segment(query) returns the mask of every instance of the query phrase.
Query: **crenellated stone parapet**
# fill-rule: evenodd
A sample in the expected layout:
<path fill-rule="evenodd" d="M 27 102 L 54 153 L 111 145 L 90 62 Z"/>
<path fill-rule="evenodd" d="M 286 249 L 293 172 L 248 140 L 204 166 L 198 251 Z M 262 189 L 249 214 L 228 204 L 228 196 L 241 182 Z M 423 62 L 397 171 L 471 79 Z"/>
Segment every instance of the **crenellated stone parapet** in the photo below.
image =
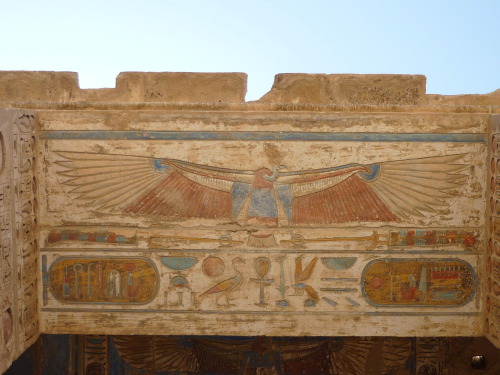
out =
<path fill-rule="evenodd" d="M 403 106 L 419 108 L 426 107 L 500 106 L 500 91 L 479 95 L 448 95 L 426 94 L 426 77 L 422 75 L 388 74 L 311 74 L 295 73 L 277 74 L 271 89 L 257 101 L 245 102 L 247 86 L 247 75 L 243 73 L 131 72 L 122 72 L 117 76 L 115 88 L 83 89 L 79 87 L 78 74 L 73 72 L 26 71 L 0 71 L 0 105 L 8 107 L 22 104 L 28 107 L 45 107 L 75 104 L 84 105 L 101 103 L 105 106 L 112 104 L 163 103 L 192 104 L 197 103 L 225 105 L 230 104 L 237 105 L 246 104 L 248 109 L 268 108 L 280 110 L 284 107 L 271 106 L 276 104 L 287 105 L 286 109 L 306 110 L 315 105 L 328 111 L 328 107 L 357 106 L 386 107 Z"/>

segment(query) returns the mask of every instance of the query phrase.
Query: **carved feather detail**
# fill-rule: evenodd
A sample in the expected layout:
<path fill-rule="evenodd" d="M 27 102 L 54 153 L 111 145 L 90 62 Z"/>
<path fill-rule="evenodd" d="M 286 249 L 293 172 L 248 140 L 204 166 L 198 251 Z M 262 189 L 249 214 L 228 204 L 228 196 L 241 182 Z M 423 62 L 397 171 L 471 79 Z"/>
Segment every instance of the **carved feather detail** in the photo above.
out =
<path fill-rule="evenodd" d="M 445 200 L 453 196 L 454 192 L 462 185 L 467 177 L 464 173 L 469 166 L 459 162 L 463 160 L 465 155 L 453 155 L 380 163 L 380 172 L 378 178 L 368 182 L 369 186 L 379 195 L 393 212 L 400 217 L 419 216 L 424 216 L 424 212 L 431 212 L 448 205 Z"/>
<path fill-rule="evenodd" d="M 156 171 L 150 158 L 131 156 L 96 154 L 77 152 L 57 152 L 64 159 L 56 163 L 66 169 L 58 173 L 62 178 L 69 177 L 61 182 L 70 188 L 69 192 L 78 199 L 90 200 L 99 208 L 111 208 L 120 210 L 127 206 L 139 196 L 156 185 L 172 171 Z"/>

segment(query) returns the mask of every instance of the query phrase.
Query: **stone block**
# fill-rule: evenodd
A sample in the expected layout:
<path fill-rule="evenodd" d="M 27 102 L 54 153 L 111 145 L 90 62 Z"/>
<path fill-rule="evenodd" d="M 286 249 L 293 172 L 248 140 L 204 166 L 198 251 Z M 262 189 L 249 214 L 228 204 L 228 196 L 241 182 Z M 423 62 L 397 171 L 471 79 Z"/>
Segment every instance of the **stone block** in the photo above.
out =
<path fill-rule="evenodd" d="M 490 93 L 484 94 L 477 94 L 455 95 L 443 95 L 431 94 L 427 95 L 428 104 L 433 105 L 443 105 L 466 106 L 500 106 L 500 88 Z"/>
<path fill-rule="evenodd" d="M 241 103 L 245 101 L 247 75 L 243 73 L 177 73 L 168 72 L 154 73 L 132 72 L 123 72 L 118 75 L 116 82 L 116 89 L 125 101 L 152 102 L 186 102 L 184 103 L 211 102 Z"/>
<path fill-rule="evenodd" d="M 426 79 L 424 75 L 396 75 L 370 74 L 366 75 L 350 74 L 277 74 L 272 89 L 258 101 L 265 103 L 299 103 L 322 104 L 353 104 L 392 105 L 396 104 L 403 105 L 416 105 L 425 103 Z"/>
<path fill-rule="evenodd" d="M 75 92 L 79 90 L 78 79 L 78 74 L 74 72 L 27 71 L 0 71 L 0 102 L 7 102 L 42 101 L 71 101 Z"/>

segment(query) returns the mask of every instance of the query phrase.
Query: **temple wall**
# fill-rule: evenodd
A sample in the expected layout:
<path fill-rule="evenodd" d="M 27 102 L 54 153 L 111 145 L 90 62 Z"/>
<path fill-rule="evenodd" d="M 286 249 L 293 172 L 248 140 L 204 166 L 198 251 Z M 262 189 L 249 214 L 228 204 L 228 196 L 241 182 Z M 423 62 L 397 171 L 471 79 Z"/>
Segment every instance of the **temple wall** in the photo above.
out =
<path fill-rule="evenodd" d="M 245 74 L 121 73 L 115 89 L 80 90 L 74 73 L 1 72 L 2 107 L 34 108 L 38 121 L 37 165 L 38 175 L 38 224 L 41 331 L 45 333 L 106 334 L 337 336 L 482 336 L 486 325 L 494 327 L 499 321 L 494 309 L 494 287 L 486 288 L 487 266 L 486 246 L 489 234 L 486 223 L 491 117 L 499 108 L 498 94 L 456 98 L 425 94 L 425 77 L 402 75 L 278 75 L 270 92 L 257 102 L 243 103 L 247 80 Z M 498 344 L 492 332 L 489 339 Z"/>

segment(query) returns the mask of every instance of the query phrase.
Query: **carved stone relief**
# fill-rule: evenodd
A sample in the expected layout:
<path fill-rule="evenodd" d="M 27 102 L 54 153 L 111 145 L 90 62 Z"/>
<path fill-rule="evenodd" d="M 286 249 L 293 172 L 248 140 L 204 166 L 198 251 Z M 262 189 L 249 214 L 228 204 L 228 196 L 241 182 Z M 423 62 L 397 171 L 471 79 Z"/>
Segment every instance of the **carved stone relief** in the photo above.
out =
<path fill-rule="evenodd" d="M 412 335 L 423 330 L 431 335 L 452 321 L 462 333 L 476 334 L 480 330 L 482 305 L 478 281 L 483 274 L 479 252 L 484 240 L 482 214 L 486 141 L 481 134 L 424 133 L 420 132 L 351 133 L 311 131 L 306 123 L 300 131 L 256 132 L 245 130 L 256 124 L 239 124 L 235 113 L 226 121 L 238 123 L 239 131 L 178 131 L 177 117 L 162 113 L 163 130 L 148 131 L 68 130 L 82 125 L 59 123 L 56 130 L 41 131 L 41 164 L 47 169 L 40 184 L 48 199 L 42 202 L 40 242 L 44 244 L 44 319 L 56 329 L 68 329 L 60 324 L 69 317 L 89 317 L 97 323 L 99 314 L 109 311 L 115 323 L 107 333 L 121 333 L 145 313 L 151 326 L 142 328 L 143 332 L 152 334 L 163 325 L 187 333 L 222 334 L 264 333 L 256 316 L 264 318 L 268 332 L 287 334 L 345 334 L 345 324 L 321 327 L 329 319 L 363 319 L 365 335 L 379 332 L 380 318 L 398 320 L 400 334 Z M 238 323 L 219 326 L 217 318 L 238 316 Z M 289 324 L 292 329 L 273 328 L 280 324 Z M 173 323 L 178 318 L 190 323 L 185 325 Z M 306 325 L 312 319 L 317 325 Z"/>
<path fill-rule="evenodd" d="M 7 368 L 11 361 L 16 358 L 39 337 L 39 318 L 37 289 L 38 271 L 38 248 L 36 236 L 37 226 L 35 168 L 35 125 L 34 115 L 31 111 L 17 110 L 0 110 L 0 145 L 1 149 L 0 172 L 0 266 L 2 279 L 0 285 L 0 348 L 0 372 Z"/>

